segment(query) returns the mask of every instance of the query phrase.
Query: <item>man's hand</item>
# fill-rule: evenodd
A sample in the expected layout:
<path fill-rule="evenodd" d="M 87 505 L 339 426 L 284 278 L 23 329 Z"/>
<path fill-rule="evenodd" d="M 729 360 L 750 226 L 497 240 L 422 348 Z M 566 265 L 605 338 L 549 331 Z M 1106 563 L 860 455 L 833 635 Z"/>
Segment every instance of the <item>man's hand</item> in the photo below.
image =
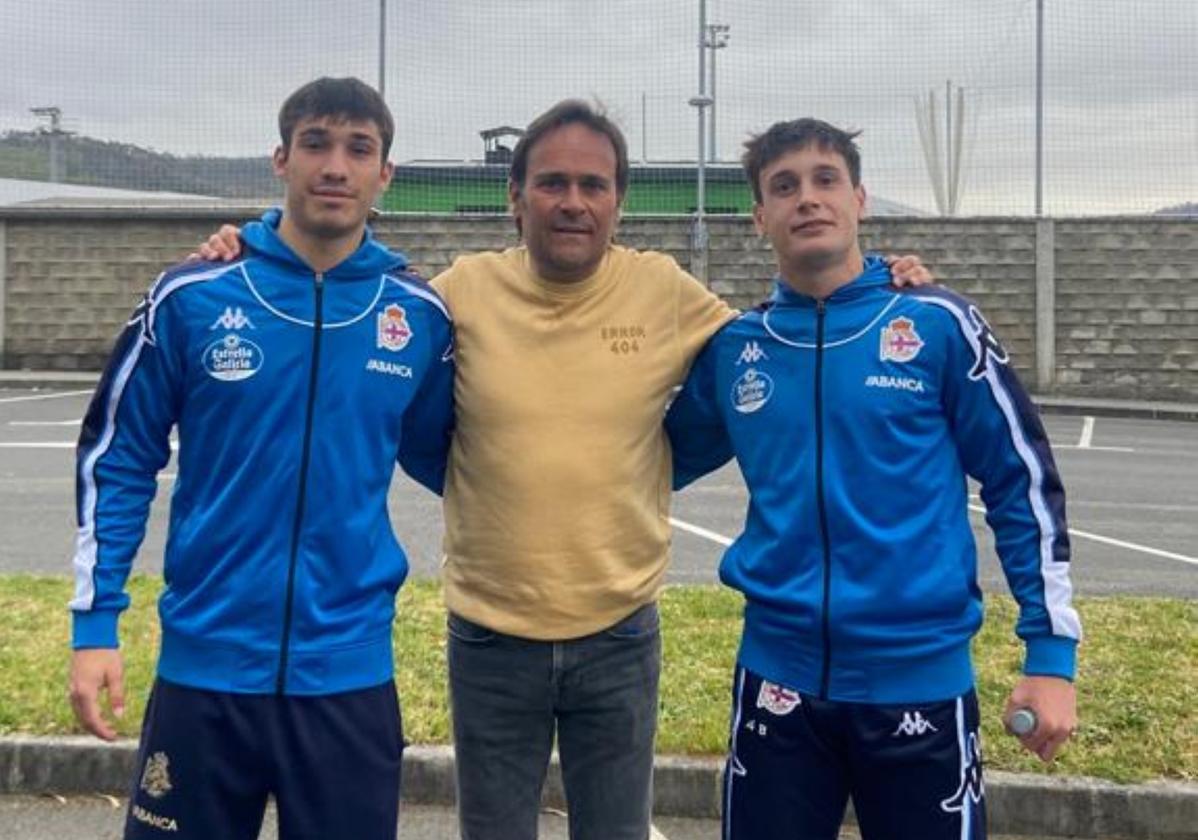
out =
<path fill-rule="evenodd" d="M 1018 708 L 1029 708 L 1035 713 L 1037 721 L 1036 728 L 1019 739 L 1024 747 L 1039 756 L 1043 762 L 1051 762 L 1057 752 L 1074 733 L 1077 727 L 1076 694 L 1073 683 L 1060 677 L 1038 676 L 1025 676 L 1012 691 L 1004 712 L 1004 721 Z"/>
<path fill-rule="evenodd" d="M 106 689 L 112 714 L 119 719 L 124 713 L 123 659 L 118 649 L 83 649 L 72 652 L 69 680 L 69 698 L 76 717 L 85 729 L 103 740 L 112 741 L 117 737 L 116 731 L 103 716 L 100 701 L 100 693 Z"/>
<path fill-rule="evenodd" d="M 892 274 L 893 285 L 897 287 L 916 287 L 934 283 L 935 279 L 930 271 L 922 262 L 918 255 L 897 255 L 889 254 L 884 258 Z"/>
<path fill-rule="evenodd" d="M 233 225 L 226 224 L 199 246 L 198 251 L 189 254 L 188 259 L 201 259 L 209 261 L 220 261 L 229 262 L 241 254 L 242 244 L 239 238 L 240 229 Z"/>

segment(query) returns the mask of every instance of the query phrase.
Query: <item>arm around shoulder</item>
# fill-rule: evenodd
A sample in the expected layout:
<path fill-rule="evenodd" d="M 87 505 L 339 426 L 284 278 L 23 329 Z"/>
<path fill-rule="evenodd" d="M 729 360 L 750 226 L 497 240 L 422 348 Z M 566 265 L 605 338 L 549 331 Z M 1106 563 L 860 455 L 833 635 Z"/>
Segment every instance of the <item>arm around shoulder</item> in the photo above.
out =
<path fill-rule="evenodd" d="M 442 313 L 430 311 L 429 321 L 432 325 L 423 377 L 404 415 L 398 460 L 403 471 L 438 496 L 443 493 L 447 463 L 454 425 L 454 401 L 453 392 L 455 369 L 452 325 Z"/>

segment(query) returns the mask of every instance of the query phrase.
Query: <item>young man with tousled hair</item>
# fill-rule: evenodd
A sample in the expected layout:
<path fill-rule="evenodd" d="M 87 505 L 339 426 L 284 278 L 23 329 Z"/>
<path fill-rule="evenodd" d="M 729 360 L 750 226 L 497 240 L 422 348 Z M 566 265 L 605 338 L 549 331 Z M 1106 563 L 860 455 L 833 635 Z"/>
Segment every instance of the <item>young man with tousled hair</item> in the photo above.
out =
<path fill-rule="evenodd" d="M 122 714 L 124 687 L 116 624 L 129 599 L 122 589 L 143 535 L 158 473 L 170 459 L 172 429 L 178 429 L 178 458 L 159 607 L 163 641 L 145 718 L 125 837 L 256 838 L 269 795 L 277 801 L 280 838 L 395 838 L 403 740 L 390 640 L 395 597 L 408 565 L 387 518 L 386 497 L 396 462 L 433 492 L 441 492 L 452 424 L 452 344 L 450 320 L 440 298 L 406 267 L 406 259 L 375 242 L 365 224 L 371 205 L 390 180 L 393 121 L 379 94 L 358 80 L 321 78 L 295 91 L 282 107 L 273 168 L 286 187 L 283 207 L 244 227 L 244 255 L 233 264 L 189 262 L 162 273 L 119 338 L 84 421 L 78 448 L 78 520 L 70 698 L 84 728 L 107 741 L 116 736 L 100 705 L 105 692 L 114 715 Z"/>
<path fill-rule="evenodd" d="M 746 596 L 744 624 L 735 677 L 723 820 L 726 840 L 835 840 L 850 796 L 866 840 L 980 840 L 986 833 L 976 695 L 969 646 L 983 619 L 966 479 L 976 478 L 1008 583 L 1021 608 L 1016 630 L 1025 647 L 1024 675 L 1012 693 L 1004 716 L 1030 709 L 1038 724 L 1021 742 L 1048 762 L 1077 725 L 1073 674 L 1081 624 L 1072 608 L 1064 493 L 1043 427 L 996 337 L 974 303 L 942 287 L 894 290 L 884 261 L 861 253 L 857 230 L 866 203 L 855 136 L 816 119 L 779 123 L 747 142 L 743 163 L 755 198 L 754 223 L 774 248 L 779 272 L 770 300 L 723 328 L 701 353 L 665 422 L 673 445 L 675 487 L 681 487 L 735 455 L 750 494 L 745 529 L 721 560 L 720 579 Z"/>
<path fill-rule="evenodd" d="M 455 395 L 457 418 L 445 486 L 444 592 L 448 610 L 448 657 L 460 820 L 463 840 L 535 840 L 541 792 L 555 740 L 561 758 L 571 840 L 645 840 L 649 836 L 661 642 L 656 602 L 666 570 L 669 544 L 670 454 L 661 423 L 670 397 L 706 340 L 736 313 L 664 254 L 631 250 L 612 243 L 629 178 L 626 142 L 616 124 L 586 102 L 566 99 L 533 120 L 514 151 L 507 198 L 522 245 L 507 250 L 463 256 L 432 282 L 454 314 L 457 348 Z M 206 243 L 207 256 L 225 256 L 236 251 L 235 230 L 227 228 Z M 917 260 L 907 261 L 908 273 L 926 278 Z"/>

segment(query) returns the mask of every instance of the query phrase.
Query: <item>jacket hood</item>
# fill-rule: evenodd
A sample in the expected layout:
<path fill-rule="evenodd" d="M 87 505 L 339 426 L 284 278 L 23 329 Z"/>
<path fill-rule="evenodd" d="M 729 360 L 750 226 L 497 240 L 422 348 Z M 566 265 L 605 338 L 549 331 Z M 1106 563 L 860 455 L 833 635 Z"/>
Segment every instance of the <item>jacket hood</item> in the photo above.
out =
<path fill-rule="evenodd" d="M 404 271 L 410 262 L 403 253 L 390 250 L 374 239 L 371 230 L 368 225 L 359 247 L 344 260 L 324 274 L 326 280 L 347 280 L 368 277 L 377 277 L 381 274 Z M 312 268 L 279 237 L 278 228 L 282 215 L 281 208 L 271 208 L 264 213 L 260 220 L 244 225 L 240 236 L 249 249 L 264 257 L 284 264 L 293 270 L 310 273 Z"/>
<path fill-rule="evenodd" d="M 890 270 L 884 259 L 876 254 L 868 254 L 865 258 L 864 266 L 862 272 L 847 284 L 839 288 L 826 299 L 831 302 L 846 301 L 858 297 L 869 290 L 890 285 L 892 281 Z M 815 306 L 816 298 L 795 291 L 779 276 L 775 278 L 774 288 L 770 297 L 771 302 L 778 305 L 805 306 Z"/>

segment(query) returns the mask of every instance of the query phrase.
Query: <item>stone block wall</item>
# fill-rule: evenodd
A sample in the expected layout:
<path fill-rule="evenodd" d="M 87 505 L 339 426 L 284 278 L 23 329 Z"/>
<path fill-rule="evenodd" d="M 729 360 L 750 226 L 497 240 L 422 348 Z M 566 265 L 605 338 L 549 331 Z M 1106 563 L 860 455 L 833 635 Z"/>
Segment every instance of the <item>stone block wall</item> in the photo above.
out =
<path fill-rule="evenodd" d="M 1028 386 L 1036 386 L 1037 357 L 1048 353 L 1047 391 L 1057 394 L 1198 402 L 1198 220 L 1136 218 L 1059 220 L 1051 224 L 1053 247 L 1037 266 L 1038 223 L 1033 219 L 882 219 L 866 221 L 862 234 L 867 248 L 889 253 L 918 253 L 943 282 L 976 301 L 1009 348 L 1016 368 Z M 115 210 L 0 210 L 0 293 L 3 365 L 8 368 L 94 370 L 102 366 L 117 332 L 142 294 L 162 268 L 180 259 L 223 221 L 239 221 L 256 216 L 256 208 L 225 208 L 196 210 L 143 208 Z M 431 278 L 461 253 L 510 246 L 517 241 L 511 221 L 503 216 L 393 216 L 377 220 L 379 238 L 403 249 L 421 273 Z M 775 267 L 768 247 L 745 216 L 710 218 L 709 284 L 736 307 L 751 307 L 767 296 Z M 618 241 L 631 247 L 664 250 L 690 268 L 690 221 L 671 217 L 628 217 L 621 224 Z M 1037 317 L 1051 317 L 1056 339 L 1037 348 Z M 1051 309 L 1038 306 L 1037 277 L 1049 279 Z"/>
<path fill-rule="evenodd" d="M 1057 324 L 1055 389 L 1061 394 L 1117 397 L 1129 392 L 1148 398 L 1187 402 L 1198 402 L 1198 220 L 1113 219 L 1057 222 L 1056 316 Z"/>

